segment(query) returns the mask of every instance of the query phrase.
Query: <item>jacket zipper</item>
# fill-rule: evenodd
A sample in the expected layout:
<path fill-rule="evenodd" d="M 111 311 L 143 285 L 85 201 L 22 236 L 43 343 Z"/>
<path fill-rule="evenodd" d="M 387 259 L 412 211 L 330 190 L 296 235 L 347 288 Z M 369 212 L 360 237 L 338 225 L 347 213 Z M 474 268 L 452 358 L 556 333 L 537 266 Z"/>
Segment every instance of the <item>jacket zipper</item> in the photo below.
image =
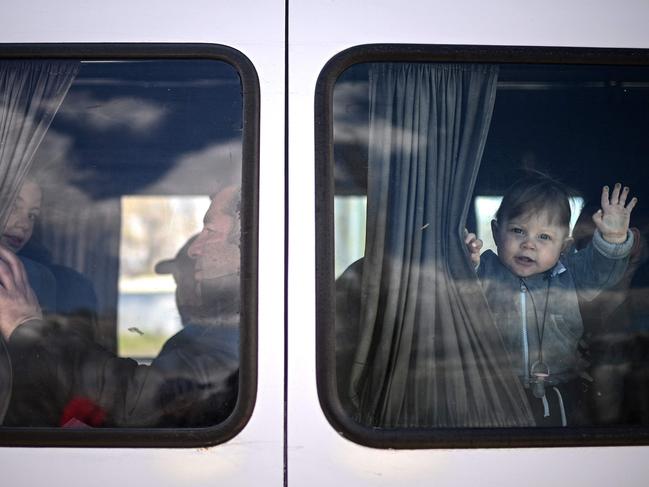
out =
<path fill-rule="evenodd" d="M 524 385 L 527 389 L 530 384 L 528 370 L 529 372 L 529 346 L 527 328 L 526 298 L 527 290 L 524 283 L 521 278 L 520 285 L 520 289 L 519 298 L 520 302 L 521 324 L 522 352 L 523 350 L 523 379 Z"/>

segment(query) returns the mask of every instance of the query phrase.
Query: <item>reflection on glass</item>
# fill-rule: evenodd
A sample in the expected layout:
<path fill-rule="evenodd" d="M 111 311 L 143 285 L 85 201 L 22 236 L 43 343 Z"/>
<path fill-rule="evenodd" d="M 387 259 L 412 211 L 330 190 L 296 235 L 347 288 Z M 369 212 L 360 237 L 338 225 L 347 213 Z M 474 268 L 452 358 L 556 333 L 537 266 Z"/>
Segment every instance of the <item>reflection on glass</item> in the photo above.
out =
<path fill-rule="evenodd" d="M 335 214 L 336 244 L 335 242 L 336 254 L 335 274 L 337 278 L 351 264 L 363 256 L 365 243 L 365 230 L 366 198 L 363 196 L 348 196 L 342 197 L 340 196 L 335 198 Z"/>
<path fill-rule="evenodd" d="M 175 297 L 177 285 L 173 272 L 183 256 L 177 253 L 184 248 L 186 241 L 201 231 L 203 217 L 208 209 L 210 201 L 208 197 L 185 197 L 181 196 L 165 197 L 150 196 L 140 197 L 124 196 L 122 200 L 122 216 L 118 310 L 118 350 L 120 356 L 144 358 L 153 358 L 158 354 L 165 341 L 182 327 L 181 319 Z"/>
<path fill-rule="evenodd" d="M 377 63 L 353 65 L 338 78 L 333 94 L 335 269 L 335 356 L 338 397 L 345 411 L 359 423 L 377 428 L 571 426 L 647 422 L 649 408 L 639 403 L 637 390 L 647 391 L 646 372 L 649 362 L 647 303 L 648 215 L 642 204 L 649 196 L 643 158 L 649 151 L 646 111 L 649 107 L 649 70 L 645 67 L 550 66 L 431 63 Z M 534 186 L 512 205 L 512 184 L 522 178 L 549 174 L 554 193 Z M 620 210 L 626 216 L 614 230 L 603 222 Z M 631 186 L 630 196 L 614 185 L 618 180 Z"/>
<path fill-rule="evenodd" d="M 496 252 L 496 245 L 493 239 L 491 224 L 502 201 L 502 196 L 481 196 L 479 195 L 474 198 L 474 209 L 476 221 L 476 236 L 483 241 L 482 251 L 491 250 Z M 579 197 L 571 197 L 570 202 L 571 213 L 570 228 L 571 235 L 584 204 L 583 198 Z"/>
<path fill-rule="evenodd" d="M 230 64 L 218 61 L 146 60 L 119 62 L 0 61 L 0 86 L 1 145 L 22 155 L 12 159 L 0 152 L 1 166 L 9 168 L 0 187 L 0 220 L 10 222 L 5 233 L 26 270 L 36 297 L 22 313 L 30 319 L 4 321 L 1 330 L 12 364 L 13 391 L 0 391 L 0 423 L 10 426 L 112 427 L 206 427 L 222 422 L 232 413 L 238 394 L 240 314 L 242 123 L 242 92 L 239 74 Z M 37 206 L 25 191 L 35 185 L 40 194 Z M 22 118 L 24 113 L 41 116 L 41 125 Z M 56 88 L 50 94 L 28 78 Z M 6 309 L 13 309 L 14 301 L 0 303 Z M 35 228 L 30 236 L 23 221 Z"/>

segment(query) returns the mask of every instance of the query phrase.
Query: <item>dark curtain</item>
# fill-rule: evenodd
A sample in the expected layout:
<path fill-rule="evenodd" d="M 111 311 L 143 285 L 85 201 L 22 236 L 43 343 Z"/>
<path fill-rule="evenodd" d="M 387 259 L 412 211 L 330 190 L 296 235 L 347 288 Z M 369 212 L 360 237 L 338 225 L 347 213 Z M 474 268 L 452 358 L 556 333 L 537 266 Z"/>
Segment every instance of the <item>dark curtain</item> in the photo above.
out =
<path fill-rule="evenodd" d="M 11 211 L 13 201 L 20 189 L 22 181 L 29 171 L 33 157 L 79 70 L 79 61 L 27 61 L 1 60 L 0 65 L 0 224 L 4 229 L 4 224 Z"/>
<path fill-rule="evenodd" d="M 3 229 L 13 207 L 13 203 L 32 164 L 33 157 L 78 72 L 80 62 L 47 60 L 40 61 L 10 60 L 0 60 L 0 228 Z M 0 393 L 0 425 L 3 420 L 9 403 L 11 387 L 11 367 L 6 354 L 5 345 L 0 337 Z"/>
<path fill-rule="evenodd" d="M 377 427 L 467 427 L 528 426 L 534 423 L 521 384 L 516 378 L 463 244 L 464 226 L 490 123 L 496 92 L 497 66 L 480 65 L 377 63 L 370 68 L 370 119 L 366 249 L 361 279 L 359 339 L 351 372 L 350 393 L 361 423 Z"/>

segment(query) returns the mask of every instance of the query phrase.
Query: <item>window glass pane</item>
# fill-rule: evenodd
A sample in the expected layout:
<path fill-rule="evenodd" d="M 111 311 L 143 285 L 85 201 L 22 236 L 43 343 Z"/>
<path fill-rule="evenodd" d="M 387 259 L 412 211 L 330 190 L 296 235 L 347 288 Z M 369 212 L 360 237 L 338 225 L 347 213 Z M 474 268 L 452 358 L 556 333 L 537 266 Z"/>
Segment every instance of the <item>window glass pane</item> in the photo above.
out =
<path fill-rule="evenodd" d="M 335 327 L 335 389 L 346 416 L 376 432 L 396 428 L 500 427 L 645 425 L 649 415 L 643 395 L 649 364 L 647 305 L 647 245 L 649 190 L 646 165 L 649 98 L 649 68 L 625 66 L 378 62 L 352 65 L 337 78 L 333 88 Z"/>
<path fill-rule="evenodd" d="M 0 168 L 2 172 L 0 221 L 5 221 L 2 243 L 12 251 L 3 259 L 25 269 L 30 287 L 22 290 L 22 299 L 5 299 L 0 305 L 7 311 L 2 323 L 2 355 L 12 363 L 4 389 L 0 391 L 0 419 L 4 426 L 101 427 L 209 427 L 226 421 L 237 403 L 240 380 L 240 355 L 241 315 L 250 297 L 241 295 L 241 269 L 248 265 L 242 254 L 242 194 L 247 194 L 242 169 L 244 93 L 239 72 L 228 62 L 213 60 L 130 60 L 104 61 L 0 61 Z M 17 269 L 11 279 L 19 280 Z"/>
<path fill-rule="evenodd" d="M 122 221 L 120 251 L 120 266 L 118 308 L 118 355 L 150 359 L 158 354 L 165 341 L 182 328 L 183 321 L 188 322 L 188 317 L 184 315 L 185 303 L 176 299 L 176 284 L 173 273 L 174 257 L 189 239 L 200 232 L 203 218 L 210 204 L 209 197 L 183 196 L 124 196 L 121 200 Z"/>
<path fill-rule="evenodd" d="M 335 274 L 338 278 L 346 268 L 364 254 L 365 238 L 365 230 L 366 196 L 335 196 L 336 238 L 336 253 Z"/>

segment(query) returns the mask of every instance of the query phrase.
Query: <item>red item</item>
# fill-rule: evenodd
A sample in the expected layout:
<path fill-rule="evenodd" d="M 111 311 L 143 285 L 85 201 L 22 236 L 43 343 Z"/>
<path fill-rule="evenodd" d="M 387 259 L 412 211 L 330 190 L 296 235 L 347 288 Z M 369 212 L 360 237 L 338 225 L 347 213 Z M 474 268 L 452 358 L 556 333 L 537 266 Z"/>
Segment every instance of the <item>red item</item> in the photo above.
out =
<path fill-rule="evenodd" d="M 60 422 L 61 427 L 100 427 L 104 423 L 106 416 L 105 411 L 89 399 L 84 397 L 75 397 L 68 402 L 63 411 Z"/>

